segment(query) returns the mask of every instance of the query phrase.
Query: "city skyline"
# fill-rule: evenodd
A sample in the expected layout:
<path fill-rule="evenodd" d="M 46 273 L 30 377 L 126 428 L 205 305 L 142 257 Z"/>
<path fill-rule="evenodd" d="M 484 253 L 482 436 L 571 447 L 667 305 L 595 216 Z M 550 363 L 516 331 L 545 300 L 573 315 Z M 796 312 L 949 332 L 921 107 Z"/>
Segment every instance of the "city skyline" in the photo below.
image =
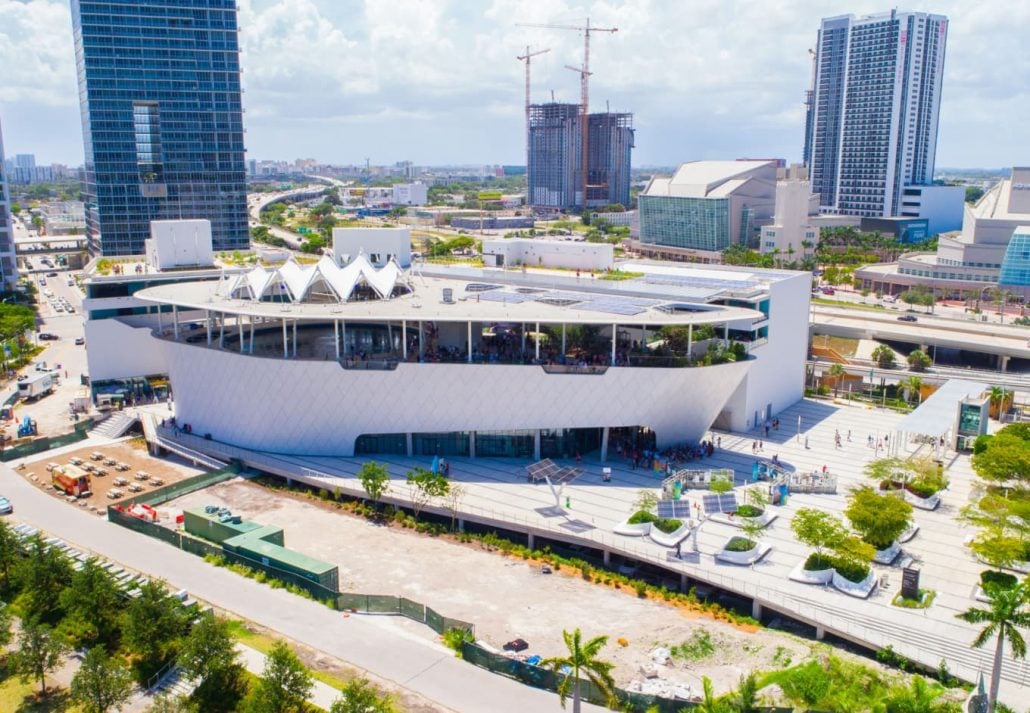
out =
<path fill-rule="evenodd" d="M 691 159 L 777 156 L 800 162 L 804 137 L 803 95 L 811 79 L 808 49 L 814 46 L 820 19 L 837 14 L 883 12 L 890 7 L 870 1 L 772 4 L 696 2 L 685 13 L 672 4 L 637 2 L 598 6 L 496 0 L 478 13 L 454 3 L 412 2 L 400 10 L 352 2 L 336 6 L 325 0 L 242 0 L 240 16 L 247 158 L 258 159 L 313 157 L 326 162 L 388 164 L 405 159 L 420 164 L 524 163 L 523 65 L 514 58 L 528 44 L 553 50 L 533 60 L 533 100 L 577 101 L 578 81 L 563 65 L 581 62 L 582 40 L 577 33 L 516 27 L 516 23 L 567 22 L 590 15 L 593 24 L 620 28 L 617 34 L 596 37 L 592 50 L 591 109 L 634 112 L 637 131 L 634 165 L 673 165 Z M 917 2 L 898 9 L 941 13 L 950 19 L 937 157 L 939 167 L 1004 167 L 1026 163 L 1025 148 L 1014 141 L 1030 105 L 1027 93 L 1011 90 L 1030 79 L 1030 62 L 1020 50 L 1019 37 L 1030 22 L 1030 7 L 978 7 L 950 0 L 935 3 Z M 82 157 L 70 14 L 65 0 L 0 1 L 0 23 L 7 41 L 0 44 L 0 59 L 9 70 L 0 89 L 0 116 L 5 117 L 9 153 L 35 153 L 40 163 L 80 164 Z"/>

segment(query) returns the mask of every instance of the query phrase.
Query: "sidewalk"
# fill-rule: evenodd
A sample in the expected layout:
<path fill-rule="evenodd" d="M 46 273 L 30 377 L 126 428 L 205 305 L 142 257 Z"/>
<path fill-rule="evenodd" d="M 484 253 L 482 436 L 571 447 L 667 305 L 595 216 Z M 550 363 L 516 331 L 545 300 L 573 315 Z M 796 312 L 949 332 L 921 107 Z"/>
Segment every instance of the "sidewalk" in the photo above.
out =
<path fill-rule="evenodd" d="M 307 698 L 308 702 L 327 712 L 334 701 L 341 697 L 340 691 L 319 680 L 314 680 L 311 695 Z M 261 676 L 264 671 L 266 656 L 262 652 L 238 642 L 236 648 L 240 655 L 241 662 L 248 671 L 257 676 Z"/>

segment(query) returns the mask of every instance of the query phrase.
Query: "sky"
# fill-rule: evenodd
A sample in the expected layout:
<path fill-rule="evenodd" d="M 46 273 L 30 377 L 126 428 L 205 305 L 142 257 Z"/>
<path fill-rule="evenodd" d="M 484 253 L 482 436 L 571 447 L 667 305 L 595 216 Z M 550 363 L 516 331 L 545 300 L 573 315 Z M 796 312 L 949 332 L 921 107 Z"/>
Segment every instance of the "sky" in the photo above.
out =
<path fill-rule="evenodd" d="M 533 59 L 533 101 L 579 101 L 579 76 L 564 66 L 582 64 L 582 35 L 575 32 L 523 27 L 516 23 L 579 24 L 588 16 L 595 27 L 618 27 L 618 33 L 592 35 L 590 107 L 633 112 L 637 138 L 633 165 L 675 165 L 688 160 L 780 157 L 799 162 L 803 143 L 803 94 L 810 82 L 810 56 L 821 17 L 889 11 L 888 3 L 865 0 L 606 0 L 584 3 L 554 0 L 239 0 L 247 157 L 258 159 L 313 158 L 335 164 L 386 164 L 409 159 L 417 164 L 524 164 L 524 65 L 515 58 L 528 46 L 551 51 Z M 1030 164 L 1030 54 L 1025 43 L 1030 29 L 1030 3 L 1001 0 L 918 0 L 900 9 L 941 13 L 950 19 L 937 156 L 937 167 L 1005 167 Z M 38 163 L 81 164 L 82 144 L 69 0 L 0 0 L 0 109 L 6 153 L 36 153 Z"/>

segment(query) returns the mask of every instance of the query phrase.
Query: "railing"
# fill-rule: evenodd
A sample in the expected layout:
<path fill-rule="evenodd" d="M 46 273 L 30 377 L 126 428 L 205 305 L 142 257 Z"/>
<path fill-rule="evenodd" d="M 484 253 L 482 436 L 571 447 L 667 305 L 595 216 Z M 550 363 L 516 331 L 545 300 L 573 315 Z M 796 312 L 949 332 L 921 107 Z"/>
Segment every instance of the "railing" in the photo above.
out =
<path fill-rule="evenodd" d="M 541 365 L 544 372 L 550 374 L 588 374 L 601 375 L 606 373 L 609 369 L 609 365 L 577 365 L 569 364 L 565 365 L 559 364 L 545 364 Z"/>

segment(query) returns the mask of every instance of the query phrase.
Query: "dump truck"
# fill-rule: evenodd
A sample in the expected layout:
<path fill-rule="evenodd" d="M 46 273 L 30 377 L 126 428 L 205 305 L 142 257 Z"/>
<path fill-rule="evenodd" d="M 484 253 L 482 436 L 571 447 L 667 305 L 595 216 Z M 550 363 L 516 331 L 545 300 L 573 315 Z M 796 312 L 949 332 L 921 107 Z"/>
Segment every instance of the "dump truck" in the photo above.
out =
<path fill-rule="evenodd" d="M 54 379 L 52 374 L 44 372 L 38 373 L 18 382 L 19 397 L 23 400 L 32 400 L 52 392 L 54 388 Z"/>
<path fill-rule="evenodd" d="M 91 479 L 89 473 L 75 465 L 61 465 L 51 469 L 52 484 L 55 489 L 76 497 L 87 497 L 91 495 Z"/>

